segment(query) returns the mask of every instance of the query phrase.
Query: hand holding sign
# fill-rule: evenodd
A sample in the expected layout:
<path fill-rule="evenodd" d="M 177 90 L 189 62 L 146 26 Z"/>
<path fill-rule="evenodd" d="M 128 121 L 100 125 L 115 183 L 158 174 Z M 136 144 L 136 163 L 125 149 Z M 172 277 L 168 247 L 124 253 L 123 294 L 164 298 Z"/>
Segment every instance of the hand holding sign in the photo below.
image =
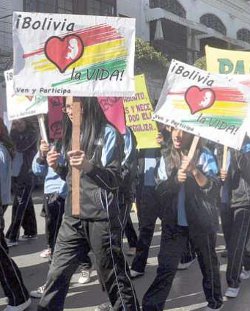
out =
<path fill-rule="evenodd" d="M 81 150 L 71 150 L 73 151 L 69 151 L 67 154 L 69 158 L 69 162 L 71 166 L 78 170 L 82 170 L 86 173 L 87 173 L 91 170 L 93 166 L 92 165 L 87 159 L 85 155 L 85 152 Z"/>
<path fill-rule="evenodd" d="M 41 157 L 46 158 L 47 154 L 48 153 L 50 149 L 49 150 L 49 145 L 46 141 L 42 139 L 40 142 L 40 146 L 39 149 L 41 156 Z"/>
<path fill-rule="evenodd" d="M 58 160 L 60 155 L 61 154 L 57 152 L 55 146 L 52 146 L 51 150 L 47 153 L 47 160 L 48 166 L 55 170 L 56 170 L 58 164 Z"/>

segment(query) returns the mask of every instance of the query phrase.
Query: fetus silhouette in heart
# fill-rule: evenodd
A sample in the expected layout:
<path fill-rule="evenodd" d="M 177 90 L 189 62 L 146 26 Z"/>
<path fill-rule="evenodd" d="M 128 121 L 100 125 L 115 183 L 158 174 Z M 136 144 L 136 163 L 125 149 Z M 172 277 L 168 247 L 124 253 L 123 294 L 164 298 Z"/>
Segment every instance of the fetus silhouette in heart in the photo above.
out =
<path fill-rule="evenodd" d="M 191 86 L 186 90 L 185 95 L 185 100 L 191 112 L 191 114 L 194 114 L 202 110 L 204 110 L 210 108 L 214 103 L 216 98 L 213 90 L 208 88 L 204 88 L 202 89 L 196 86 Z"/>
<path fill-rule="evenodd" d="M 80 37 L 76 35 L 72 34 L 66 36 L 62 38 L 55 36 L 50 37 L 45 44 L 45 54 L 48 60 L 54 64 L 58 68 L 61 73 L 64 73 L 69 66 L 77 61 L 83 55 L 84 51 L 84 45 Z"/>

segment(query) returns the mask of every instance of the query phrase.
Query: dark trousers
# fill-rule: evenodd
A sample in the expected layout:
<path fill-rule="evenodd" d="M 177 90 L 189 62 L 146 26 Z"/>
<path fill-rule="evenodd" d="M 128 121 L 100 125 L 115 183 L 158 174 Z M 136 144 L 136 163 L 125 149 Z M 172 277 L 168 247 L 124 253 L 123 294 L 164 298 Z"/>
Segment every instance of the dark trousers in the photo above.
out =
<path fill-rule="evenodd" d="M 122 251 L 122 228 L 115 225 L 112 225 L 110 221 L 91 221 L 81 220 L 65 215 L 59 231 L 51 265 L 49 271 L 44 294 L 38 306 L 38 311 L 56 311 L 63 310 L 64 303 L 68 290 L 71 277 L 79 265 L 86 258 L 87 252 L 91 249 L 95 257 L 96 265 L 101 282 L 104 286 L 114 310 L 124 310 L 139 311 L 139 306 L 133 286 L 129 276 L 129 270 Z"/>
<path fill-rule="evenodd" d="M 12 209 L 12 215 L 11 224 L 6 234 L 7 238 L 14 241 L 18 240 L 21 226 L 23 226 L 25 236 L 26 235 L 37 235 L 37 226 L 36 219 L 32 197 L 32 193 L 33 187 L 30 185 L 18 185 L 15 190 L 15 194 Z"/>
<path fill-rule="evenodd" d="M 233 212 L 231 227 L 231 232 L 229 241 L 227 246 L 228 248 L 228 263 L 227 267 L 226 276 L 227 282 L 229 287 L 238 288 L 240 283 L 240 275 L 242 268 L 243 264 L 246 270 L 250 270 L 250 253 L 246 249 L 246 245 L 248 241 L 250 228 L 250 207 L 242 207 L 240 208 L 230 208 Z"/>
<path fill-rule="evenodd" d="M 190 262 L 196 258 L 195 251 L 191 241 L 189 240 L 191 239 L 188 239 L 186 245 L 186 247 L 183 254 L 182 254 L 180 262 L 183 264 L 186 263 Z"/>
<path fill-rule="evenodd" d="M 136 198 L 137 210 L 138 219 L 139 223 L 139 233 L 138 240 L 136 248 L 136 255 L 134 259 L 132 264 L 131 269 L 143 273 L 145 269 L 147 261 L 149 249 L 151 244 L 154 232 L 156 221 L 158 217 L 161 218 L 161 214 L 160 205 L 157 198 L 154 187 L 144 187 L 140 196 Z"/>
<path fill-rule="evenodd" d="M 137 244 L 138 238 L 137 240 L 137 235 L 132 222 L 130 214 L 128 216 L 127 222 L 125 228 L 125 234 L 127 238 L 128 242 L 130 248 L 135 248 Z"/>
<path fill-rule="evenodd" d="M 124 201 L 125 202 L 119 202 L 120 215 L 119 218 L 121 219 L 123 231 L 124 232 L 126 236 L 128 241 L 129 247 L 136 247 L 137 241 L 137 235 L 133 226 L 133 224 L 130 215 L 131 210 L 132 206 L 132 202 L 128 202 Z"/>
<path fill-rule="evenodd" d="M 4 225 L 2 208 L 0 205 L 0 280 L 4 293 L 8 298 L 9 302 L 8 304 L 12 306 L 16 306 L 21 304 L 28 300 L 29 294 L 25 286 L 24 286 L 21 274 L 17 266 L 13 260 L 9 257 L 8 253 L 8 249 L 5 240 L 3 230 L 4 230 L 3 225 Z"/>
<path fill-rule="evenodd" d="M 172 283 L 176 273 L 178 264 L 189 237 L 189 232 L 188 228 L 176 226 L 174 228 L 167 225 L 163 225 L 162 232 L 160 250 L 158 257 L 158 262 L 159 264 L 156 277 L 144 296 L 142 302 L 143 310 L 148 311 L 158 311 L 164 309 L 165 302 L 171 289 Z M 219 308 L 222 304 L 222 298 L 220 281 L 219 264 L 215 250 L 216 242 L 216 233 L 208 235 L 200 234 L 191 239 L 195 250 L 203 277 L 203 289 L 210 308 L 214 309 Z"/>
<path fill-rule="evenodd" d="M 51 194 L 45 194 L 44 199 L 45 219 L 46 237 L 48 245 L 51 249 L 52 253 L 53 253 L 56 240 L 61 223 L 64 212 L 64 205 L 65 201 L 63 198 L 59 197 L 57 193 L 53 193 Z"/>
<path fill-rule="evenodd" d="M 233 222 L 234 216 L 234 210 L 230 207 L 230 203 L 221 203 L 220 206 L 220 212 L 222 229 L 225 241 L 226 249 L 228 249 L 228 247 L 231 235 Z"/>

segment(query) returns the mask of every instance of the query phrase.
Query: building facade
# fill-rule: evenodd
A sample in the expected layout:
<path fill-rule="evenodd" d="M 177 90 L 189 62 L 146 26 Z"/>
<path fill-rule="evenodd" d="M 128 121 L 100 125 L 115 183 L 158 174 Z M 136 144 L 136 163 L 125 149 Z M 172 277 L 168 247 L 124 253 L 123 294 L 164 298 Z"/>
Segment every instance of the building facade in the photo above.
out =
<path fill-rule="evenodd" d="M 135 17 L 137 21 L 137 35 L 147 41 L 150 41 L 152 45 L 163 52 L 169 59 L 176 58 L 182 61 L 192 64 L 198 58 L 204 55 L 204 48 L 206 44 L 216 47 L 228 49 L 243 50 L 250 50 L 250 22 L 249 17 L 250 1 L 240 0 L 235 1 L 233 0 L 139 0 L 135 1 L 131 0 L 117 0 L 117 13 L 123 16 Z"/>

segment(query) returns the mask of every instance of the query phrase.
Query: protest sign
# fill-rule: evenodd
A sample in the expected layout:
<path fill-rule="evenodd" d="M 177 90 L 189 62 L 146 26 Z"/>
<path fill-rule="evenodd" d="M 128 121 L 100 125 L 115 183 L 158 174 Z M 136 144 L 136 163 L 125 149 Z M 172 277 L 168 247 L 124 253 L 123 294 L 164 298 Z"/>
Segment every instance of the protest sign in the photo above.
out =
<path fill-rule="evenodd" d="M 245 135 L 249 118 L 249 89 L 239 82 L 233 76 L 214 74 L 204 71 L 178 61 L 172 60 L 166 80 L 158 103 L 154 114 L 153 119 L 160 122 L 188 132 L 193 134 L 233 148 L 240 149 Z"/>
<path fill-rule="evenodd" d="M 6 84 L 7 106 L 7 114 L 9 120 L 13 120 L 32 116 L 42 114 L 46 114 L 48 111 L 48 100 L 46 96 L 40 96 L 42 95 L 34 96 L 21 96 L 15 95 L 13 87 L 13 70 L 9 70 L 4 72 Z"/>
<path fill-rule="evenodd" d="M 210 72 L 224 74 L 250 74 L 250 52 L 247 51 L 226 50 L 205 46 L 207 70 Z"/>
<path fill-rule="evenodd" d="M 245 86 L 250 87 L 250 51 L 245 51 L 227 50 L 214 48 L 207 46 L 205 49 L 206 53 L 206 57 L 207 69 L 209 72 L 213 72 L 225 74 L 238 74 L 242 75 L 243 74 L 248 76 L 243 77 L 241 76 L 238 78 L 240 83 L 244 84 Z M 250 134 L 250 123 L 247 129 L 248 137 Z"/>
<path fill-rule="evenodd" d="M 62 139 L 63 133 L 63 128 L 62 124 L 63 118 L 63 114 L 62 110 L 63 106 L 63 97 L 49 97 L 48 100 L 49 105 L 47 106 L 49 107 L 48 112 L 48 118 L 49 138 L 52 140 L 58 140 Z"/>
<path fill-rule="evenodd" d="M 145 79 L 144 75 L 135 76 L 135 88 L 136 92 L 134 97 L 127 97 L 123 98 L 126 117 L 126 125 L 130 127 L 133 131 L 136 137 L 137 141 L 137 148 L 141 149 L 148 148 L 159 148 L 159 144 L 155 141 L 158 133 L 156 122 L 152 120 L 152 115 L 153 111 L 152 107 L 147 90 Z"/>
<path fill-rule="evenodd" d="M 20 95 L 31 95 L 38 94 L 46 96 L 130 96 L 134 94 L 134 60 L 135 38 L 135 19 L 131 18 L 58 14 L 32 13 L 26 12 L 13 12 L 13 19 L 14 78 L 15 92 Z"/>
<path fill-rule="evenodd" d="M 126 126 L 124 109 L 123 104 L 123 98 L 119 97 L 100 97 L 99 96 L 98 101 L 108 121 L 116 127 L 121 134 L 125 134 L 126 132 Z"/>

